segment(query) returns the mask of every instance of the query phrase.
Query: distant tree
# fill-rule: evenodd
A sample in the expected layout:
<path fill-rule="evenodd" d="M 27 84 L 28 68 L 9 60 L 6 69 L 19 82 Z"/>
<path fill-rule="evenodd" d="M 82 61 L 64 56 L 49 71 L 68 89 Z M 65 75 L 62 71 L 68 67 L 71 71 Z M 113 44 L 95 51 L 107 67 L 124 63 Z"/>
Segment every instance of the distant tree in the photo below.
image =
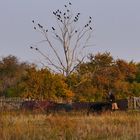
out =
<path fill-rule="evenodd" d="M 47 70 L 41 69 L 42 70 L 38 70 L 37 71 L 36 66 L 32 66 L 25 70 L 27 71 L 27 72 L 21 84 L 20 83 L 20 87 L 24 90 L 23 91 L 21 96 L 27 98 L 40 99 L 44 99 L 46 95 L 47 98 L 49 98 L 53 96 L 53 94 L 52 94 L 54 90 L 53 89 L 53 82 L 51 73 Z"/>
<path fill-rule="evenodd" d="M 101 100 L 103 96 L 103 94 L 107 93 L 108 90 L 113 87 L 114 80 L 115 81 L 118 77 L 118 73 L 116 69 L 115 62 L 112 56 L 107 52 L 103 53 L 99 53 L 95 55 L 91 54 L 90 56 L 89 54 L 89 61 L 80 65 L 79 66 L 77 70 L 77 85 L 76 83 L 74 87 L 75 87 L 74 90 L 79 97 L 78 93 L 82 93 L 79 95 L 82 96 L 87 100 Z"/>
<path fill-rule="evenodd" d="M 38 100 L 45 99 L 52 100 L 56 100 L 60 98 L 63 99 L 68 99 L 73 97 L 73 93 L 69 90 L 67 84 L 66 85 L 64 76 L 51 73 L 48 69 L 38 69 L 34 66 L 31 66 L 31 67 L 27 69 L 27 74 L 25 76 L 23 81 L 21 82 L 20 87 L 21 89 L 22 87 L 23 91 L 21 95 L 22 97 L 27 98 L 40 99 Z"/>
<path fill-rule="evenodd" d="M 46 66 L 53 70 L 61 73 L 66 76 L 69 76 L 84 60 L 86 56 L 87 52 L 92 51 L 88 48 L 92 46 L 92 44 L 89 44 L 93 29 L 91 25 L 92 21 L 92 17 L 89 17 L 87 22 L 82 26 L 79 24 L 79 20 L 81 15 L 81 13 L 74 14 L 72 10 L 72 5 L 70 2 L 66 5 L 64 5 L 64 10 L 59 9 L 55 11 L 53 11 L 53 14 L 56 20 L 58 27 L 52 26 L 50 30 L 46 28 L 39 23 L 36 23 L 33 19 L 34 29 L 39 32 L 43 35 L 44 39 L 37 43 L 31 46 L 30 48 L 33 49 L 42 55 L 46 60 L 47 64 Z M 46 53 L 42 50 L 39 48 L 39 44 L 43 42 L 47 42 L 47 48 L 48 52 Z M 55 45 L 56 40 L 57 41 L 58 41 L 57 45 Z"/>
<path fill-rule="evenodd" d="M 2 60 L 0 62 L 0 95 L 7 96 L 18 96 L 18 95 L 20 92 L 18 88 L 17 89 L 17 84 L 19 83 L 22 78 L 22 77 L 25 73 L 25 70 L 28 66 L 29 65 L 23 62 L 22 63 L 20 62 L 19 61 L 15 56 L 9 55 L 9 56 L 2 58 Z"/>

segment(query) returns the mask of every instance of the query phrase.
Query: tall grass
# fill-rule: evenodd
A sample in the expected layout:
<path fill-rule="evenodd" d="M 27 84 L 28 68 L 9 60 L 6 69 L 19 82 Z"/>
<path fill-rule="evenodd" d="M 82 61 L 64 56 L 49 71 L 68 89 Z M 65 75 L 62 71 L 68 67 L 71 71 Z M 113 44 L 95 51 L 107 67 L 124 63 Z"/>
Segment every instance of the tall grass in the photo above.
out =
<path fill-rule="evenodd" d="M 82 115 L 78 114 L 78 115 L 65 114 L 59 115 L 61 114 L 47 116 L 42 114 L 40 114 L 22 113 L 9 112 L 7 113 L 0 113 L 0 140 L 99 140 L 134 140 L 139 140 L 140 138 L 140 113 L 138 112 L 113 112 L 112 114 L 108 113 L 100 115 L 90 116 Z"/>

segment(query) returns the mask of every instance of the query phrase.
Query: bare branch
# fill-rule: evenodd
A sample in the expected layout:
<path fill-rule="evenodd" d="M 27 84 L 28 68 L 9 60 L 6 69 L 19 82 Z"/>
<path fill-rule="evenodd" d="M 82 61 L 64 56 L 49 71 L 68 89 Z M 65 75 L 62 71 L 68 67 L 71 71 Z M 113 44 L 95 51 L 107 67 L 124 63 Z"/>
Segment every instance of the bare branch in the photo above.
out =
<path fill-rule="evenodd" d="M 83 62 L 85 58 L 84 56 L 78 63 L 78 64 L 75 65 L 70 72 L 70 74 Z"/>
<path fill-rule="evenodd" d="M 47 60 L 48 66 L 52 66 L 66 76 L 67 76 L 73 72 L 84 60 L 85 56 L 80 56 L 80 51 L 84 52 L 83 50 L 91 45 L 88 45 L 89 39 L 91 38 L 92 28 L 90 25 L 92 20 L 92 19 L 90 16 L 88 22 L 80 29 L 81 28 L 77 28 L 81 13 L 73 14 L 72 7 L 71 9 L 72 4 L 70 2 L 66 5 L 64 5 L 65 10 L 61 10 L 57 9 L 56 11 L 53 11 L 53 14 L 55 18 L 57 23 L 57 27 L 52 26 L 52 32 L 48 32 L 41 24 L 35 22 L 34 20 L 32 21 L 34 25 L 34 29 L 42 34 L 45 39 L 35 43 L 37 44 L 41 44 L 39 43 L 47 42 L 54 56 L 54 60 L 51 59 L 50 57 L 43 52 L 41 51 L 37 48 L 37 51 Z M 56 39 L 54 40 L 57 41 L 61 44 L 60 48 L 61 46 L 60 50 L 62 49 L 63 52 L 61 53 L 59 52 L 57 48 L 54 44 L 53 40 L 50 38 L 48 33 L 52 33 L 53 37 L 52 39 Z M 53 61 L 57 61 L 57 63 Z"/>
<path fill-rule="evenodd" d="M 64 68 L 65 68 L 62 62 L 60 57 L 59 56 L 59 55 L 56 50 L 53 46 L 49 39 L 48 40 L 48 35 L 47 37 L 46 32 L 44 32 L 45 37 L 49 45 L 52 49 L 56 56 L 59 61 L 60 65 Z"/>

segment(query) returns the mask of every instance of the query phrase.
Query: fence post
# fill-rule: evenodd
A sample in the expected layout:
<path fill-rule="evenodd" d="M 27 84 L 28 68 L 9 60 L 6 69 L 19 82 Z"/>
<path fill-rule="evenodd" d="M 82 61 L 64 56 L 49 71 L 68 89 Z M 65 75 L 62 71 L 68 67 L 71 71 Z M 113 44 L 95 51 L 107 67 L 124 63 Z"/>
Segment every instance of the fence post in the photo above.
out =
<path fill-rule="evenodd" d="M 137 98 L 133 97 L 133 109 L 136 109 L 136 99 Z"/>

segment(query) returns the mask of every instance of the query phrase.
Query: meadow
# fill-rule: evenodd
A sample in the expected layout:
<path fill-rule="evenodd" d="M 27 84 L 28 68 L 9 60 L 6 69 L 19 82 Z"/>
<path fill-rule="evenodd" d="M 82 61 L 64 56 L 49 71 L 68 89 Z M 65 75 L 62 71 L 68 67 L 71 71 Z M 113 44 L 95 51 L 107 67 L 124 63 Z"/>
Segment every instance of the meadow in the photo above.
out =
<path fill-rule="evenodd" d="M 71 114 L 64 113 L 52 115 L 39 114 L 35 114 L 28 112 L 1 112 L 0 115 L 0 140 L 139 140 L 140 138 L 140 112 L 134 112 L 131 111 L 127 112 L 122 112 L 104 113 L 100 115 L 93 115 L 87 116 L 79 113 Z"/>

